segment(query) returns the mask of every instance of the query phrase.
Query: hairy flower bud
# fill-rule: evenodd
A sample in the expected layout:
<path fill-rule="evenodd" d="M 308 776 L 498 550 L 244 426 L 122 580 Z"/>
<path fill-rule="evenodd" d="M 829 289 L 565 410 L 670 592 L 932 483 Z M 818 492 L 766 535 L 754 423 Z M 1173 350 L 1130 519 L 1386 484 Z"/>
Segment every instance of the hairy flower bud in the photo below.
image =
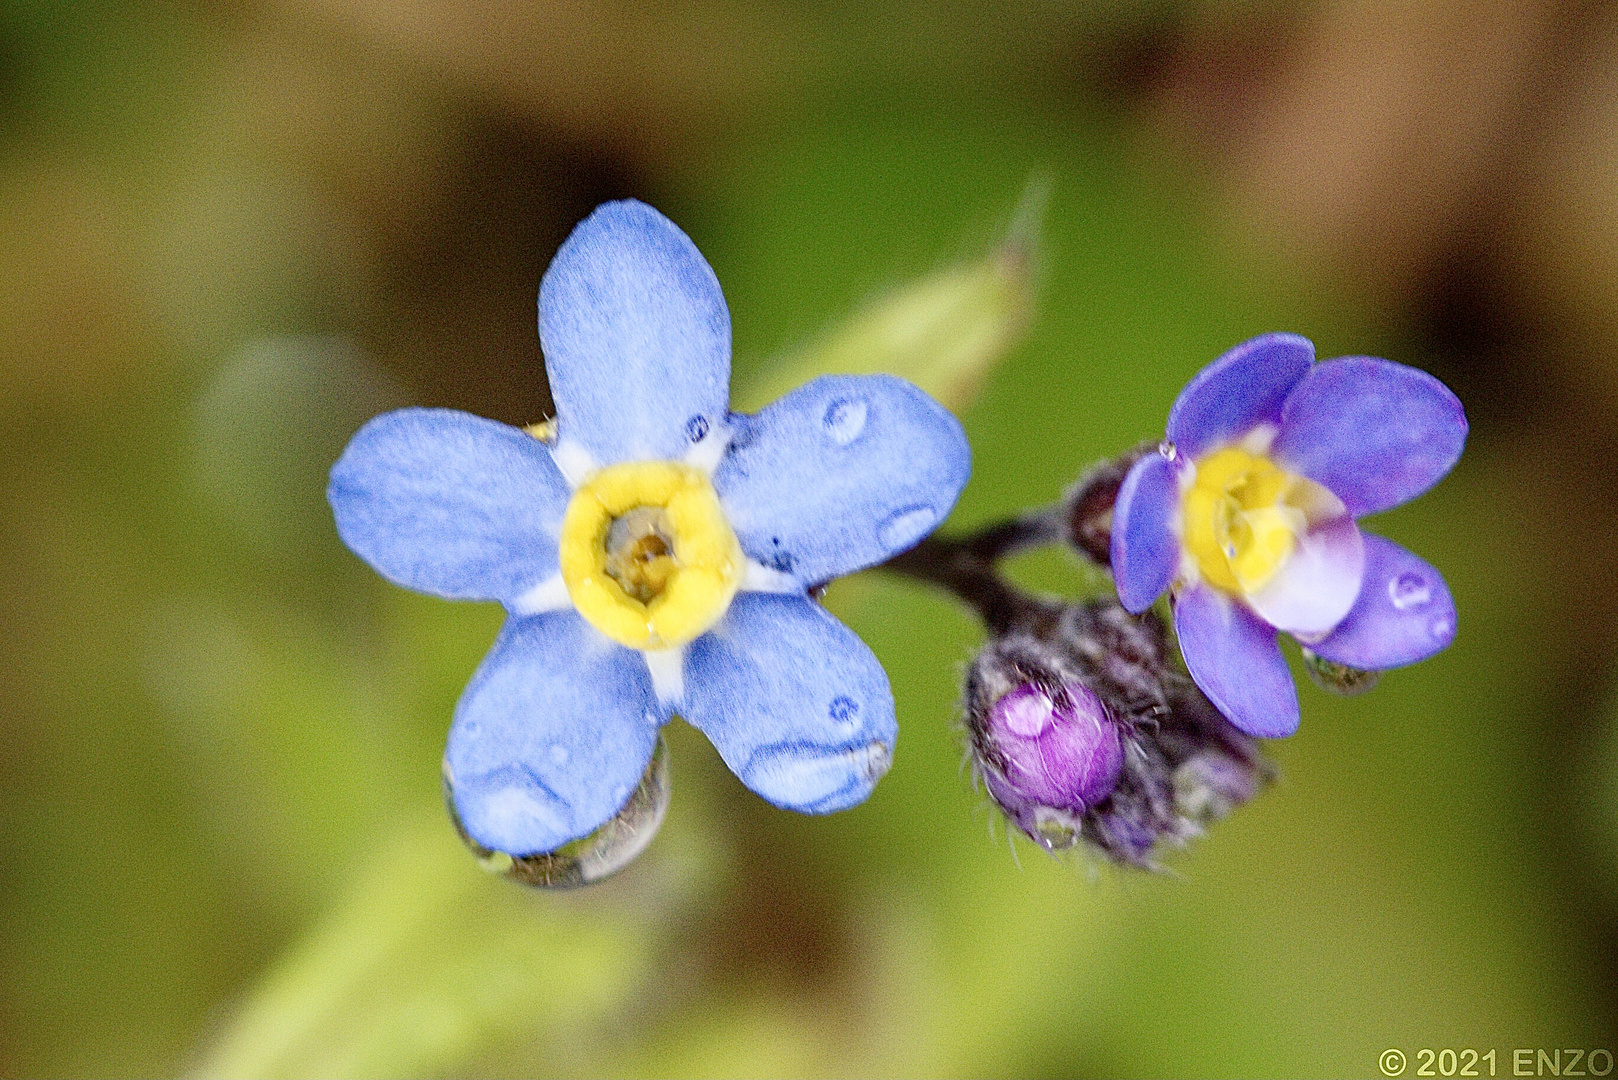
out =
<path fill-rule="evenodd" d="M 1048 849 L 1071 846 L 1079 839 L 1075 817 L 1110 794 L 1122 765 L 1122 749 L 1116 728 L 1102 700 L 1080 682 L 1057 684 L 1025 683 L 996 701 L 982 722 L 982 742 L 985 747 L 983 777 L 991 795 L 1024 832 Z"/>
<path fill-rule="evenodd" d="M 1143 443 L 1117 458 L 1100 463 L 1083 476 L 1063 495 L 1062 518 L 1065 541 L 1078 553 L 1100 567 L 1109 568 L 1113 513 L 1119 490 L 1134 463 L 1142 457 L 1157 450 L 1157 444 Z"/>
<path fill-rule="evenodd" d="M 1236 730 L 1175 664 L 1167 632 L 1155 615 L 1132 616 L 1111 598 L 1045 608 L 989 642 L 970 667 L 965 687 L 966 724 L 975 774 L 1011 822 L 1043 849 L 1054 851 L 1086 842 L 1118 862 L 1154 868 L 1153 850 L 1160 841 L 1179 845 L 1256 794 L 1273 772 L 1258 752 L 1258 741 Z"/>

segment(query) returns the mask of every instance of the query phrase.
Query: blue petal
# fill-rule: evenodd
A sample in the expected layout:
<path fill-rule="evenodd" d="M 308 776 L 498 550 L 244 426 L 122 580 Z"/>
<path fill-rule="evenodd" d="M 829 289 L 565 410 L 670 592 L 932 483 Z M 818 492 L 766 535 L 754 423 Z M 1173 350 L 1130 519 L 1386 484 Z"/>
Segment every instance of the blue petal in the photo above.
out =
<path fill-rule="evenodd" d="M 805 584 L 819 583 L 874 564 L 914 545 L 936 527 L 951 510 L 970 473 L 970 450 L 959 422 L 919 388 L 891 376 L 823 376 L 786 395 L 751 418 L 739 417 L 731 448 L 714 473 L 714 483 L 740 543 L 748 556 Z"/>
<path fill-rule="evenodd" d="M 603 204 L 573 230 L 544 275 L 539 294 L 540 336 L 561 441 L 582 446 L 600 466 L 628 460 L 680 459 L 690 444 L 724 421 L 728 404 L 731 321 L 718 281 L 695 245 L 678 227 L 649 206 L 632 200 Z"/>
<path fill-rule="evenodd" d="M 1292 676 L 1276 639 L 1276 631 L 1240 604 L 1207 585 L 1197 585 L 1178 595 L 1174 607 L 1175 629 L 1186 666 L 1197 685 L 1236 728 L 1256 737 L 1276 738 L 1292 735 L 1300 724 L 1299 704 Z"/>
<path fill-rule="evenodd" d="M 1289 396 L 1283 409 L 1280 433 L 1273 448 L 1274 458 L 1333 491 L 1356 517 L 1394 507 L 1426 491 L 1452 468 L 1462 452 L 1469 426 L 1460 402 L 1446 386 L 1424 371 L 1372 357 L 1346 357 L 1318 364 Z"/>
<path fill-rule="evenodd" d="M 1432 566 L 1400 546 L 1381 537 L 1365 533 L 1366 566 L 1360 596 L 1346 617 L 1323 639 L 1307 647 L 1323 659 L 1365 670 L 1378 670 L 1416 663 L 1442 650 L 1452 642 L 1456 628 L 1456 607 L 1442 575 Z"/>
<path fill-rule="evenodd" d="M 600 827 L 624 805 L 651 759 L 658 727 L 666 717 L 656 704 L 647 667 L 638 654 L 605 639 L 572 610 L 508 620 L 494 646 L 473 677 L 457 705 L 444 759 L 456 811 L 467 834 L 485 848 L 519 856 L 551 851 Z"/>
<path fill-rule="evenodd" d="M 1181 454 L 1194 458 L 1239 439 L 1258 424 L 1278 421 L 1288 393 L 1310 369 L 1315 352 L 1309 340 L 1294 334 L 1273 333 L 1245 341 L 1202 369 L 1181 392 L 1168 415 L 1167 436 Z"/>
<path fill-rule="evenodd" d="M 1135 615 L 1145 611 L 1170 584 L 1179 566 L 1181 547 L 1173 528 L 1178 503 L 1179 489 L 1174 464 L 1155 451 L 1137 461 L 1120 486 L 1115 505 L 1111 539 L 1110 562 L 1121 604 Z"/>
<path fill-rule="evenodd" d="M 710 738 L 731 770 L 751 789 L 775 805 L 807 813 L 827 813 L 863 802 L 889 766 L 897 731 L 893 700 L 885 672 L 865 643 L 813 601 L 797 595 L 739 593 L 723 621 L 688 647 L 685 669 L 686 705 L 681 714 Z"/>
<path fill-rule="evenodd" d="M 375 417 L 358 432 L 332 470 L 328 493 L 341 539 L 386 578 L 408 588 L 449 598 L 511 600 L 557 572 L 556 534 L 571 493 L 543 443 L 516 428 L 453 410 L 410 408 Z"/>

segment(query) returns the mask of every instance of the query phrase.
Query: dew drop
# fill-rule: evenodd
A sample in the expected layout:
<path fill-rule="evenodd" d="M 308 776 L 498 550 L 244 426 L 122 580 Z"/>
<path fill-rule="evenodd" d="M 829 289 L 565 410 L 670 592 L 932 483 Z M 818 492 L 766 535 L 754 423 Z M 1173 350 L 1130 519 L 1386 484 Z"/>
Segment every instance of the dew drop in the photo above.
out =
<path fill-rule="evenodd" d="M 830 702 L 828 712 L 831 719 L 838 724 L 847 725 L 852 725 L 859 710 L 858 704 L 849 697 L 839 695 Z"/>
<path fill-rule="evenodd" d="M 830 804 L 837 808 L 848 805 L 846 799 L 852 786 L 858 788 L 860 779 L 872 784 L 887 772 L 891 764 L 891 749 L 878 739 L 865 744 L 834 747 L 786 743 L 759 748 L 738 774 L 748 786 L 759 792 L 769 792 L 771 800 L 798 807 L 821 807 L 809 812 L 821 812 Z"/>
<path fill-rule="evenodd" d="M 1327 660 L 1304 647 L 1301 651 L 1306 671 L 1316 684 L 1329 692 L 1346 696 L 1353 696 L 1370 690 L 1380 680 L 1381 672 L 1359 669 Z"/>
<path fill-rule="evenodd" d="M 1082 824 L 1076 816 L 1062 809 L 1040 806 L 1033 810 L 1033 831 L 1027 835 L 1048 852 L 1066 850 L 1075 846 L 1082 836 Z"/>
<path fill-rule="evenodd" d="M 868 416 L 868 407 L 865 401 L 844 399 L 832 403 L 824 413 L 823 424 L 828 437 L 839 446 L 845 446 L 857 439 L 863 430 Z"/>
<path fill-rule="evenodd" d="M 685 432 L 689 440 L 694 443 L 700 442 L 709 433 L 709 422 L 705 416 L 698 414 L 689 418 L 685 425 Z"/>
<path fill-rule="evenodd" d="M 896 511 L 881 524 L 878 531 L 879 540 L 886 550 L 895 552 L 909 548 L 922 539 L 936 523 L 937 515 L 930 507 L 913 506 Z"/>
<path fill-rule="evenodd" d="M 1050 698 L 1036 688 L 1024 686 L 1006 696 L 998 705 L 1007 730 L 1022 738 L 1035 739 L 1052 725 L 1054 705 Z"/>
<path fill-rule="evenodd" d="M 1403 610 L 1424 605 L 1432 598 L 1432 588 L 1423 577 L 1413 572 L 1406 572 L 1390 580 L 1388 587 L 1389 597 L 1395 608 Z"/>
<path fill-rule="evenodd" d="M 864 748 L 863 754 L 865 775 L 874 782 L 886 775 L 892 765 L 892 753 L 887 744 L 879 741 L 873 741 Z"/>
<path fill-rule="evenodd" d="M 1452 637 L 1454 633 L 1455 623 L 1453 617 L 1445 614 L 1434 619 L 1429 626 L 1429 632 L 1432 639 L 1446 641 Z"/>
<path fill-rule="evenodd" d="M 597 882 L 623 869 L 643 851 L 660 828 L 670 800 L 666 744 L 660 735 L 647 769 L 616 815 L 595 831 L 552 852 L 514 856 L 484 848 L 468 837 L 454 809 L 451 775 L 445 774 L 445 797 L 451 818 L 461 837 L 486 869 L 528 885 L 545 888 L 572 888 Z"/>

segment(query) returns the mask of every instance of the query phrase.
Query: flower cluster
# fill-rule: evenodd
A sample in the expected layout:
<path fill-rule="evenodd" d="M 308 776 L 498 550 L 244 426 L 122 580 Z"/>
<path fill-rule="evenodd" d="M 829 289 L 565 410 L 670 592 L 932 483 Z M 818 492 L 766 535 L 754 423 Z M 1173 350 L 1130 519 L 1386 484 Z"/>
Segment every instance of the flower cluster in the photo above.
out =
<path fill-rule="evenodd" d="M 1158 844 L 1181 842 L 1255 795 L 1273 772 L 1259 751 L 1259 738 L 1290 735 L 1299 724 L 1299 701 L 1276 636 L 1281 629 L 1301 640 L 1312 675 L 1336 690 L 1364 689 L 1377 670 L 1418 661 L 1444 648 L 1455 635 L 1455 607 L 1439 572 L 1398 546 L 1361 532 L 1355 519 L 1413 498 L 1446 474 L 1461 453 L 1467 428 L 1459 402 L 1432 376 L 1381 359 L 1349 358 L 1316 364 L 1306 339 L 1276 333 L 1240 345 L 1195 376 L 1171 410 L 1167 442 L 1140 446 L 1092 470 L 1057 504 L 955 539 L 931 538 L 889 566 L 943 586 L 976 610 L 991 634 L 966 679 L 964 712 L 974 773 L 1011 824 L 1048 851 L 1084 843 L 1121 863 L 1152 867 Z M 1117 597 L 1065 603 L 1031 595 L 1001 576 L 997 564 L 1009 555 L 1059 542 L 1114 573 Z M 1177 650 L 1153 607 L 1164 591 L 1171 594 Z"/>
<path fill-rule="evenodd" d="M 818 588 L 835 577 L 878 564 L 946 588 L 980 614 L 991 638 L 969 667 L 964 708 L 974 774 L 1014 826 L 1049 851 L 1086 843 L 1121 863 L 1151 867 L 1160 842 L 1180 843 L 1257 793 L 1271 775 L 1258 740 L 1292 734 L 1299 724 L 1299 701 L 1276 634 L 1297 638 L 1313 671 L 1345 687 L 1442 650 L 1455 634 L 1455 608 L 1442 575 L 1402 547 L 1361 531 L 1357 520 L 1422 494 L 1457 462 L 1468 430 L 1461 404 L 1440 382 L 1415 369 L 1365 356 L 1316 363 L 1307 339 L 1275 333 L 1240 344 L 1200 372 L 1175 400 L 1162 444 L 1139 447 L 1092 472 L 1062 501 L 958 539 L 929 538 L 965 486 L 971 456 L 959 423 L 916 386 L 888 376 L 822 376 L 750 417 L 729 410 L 729 314 L 715 276 L 688 237 L 653 209 L 632 200 L 600 206 L 565 242 L 540 283 L 540 335 L 556 417 L 524 430 L 446 409 L 403 409 L 362 427 L 333 469 L 328 493 L 342 540 L 390 581 L 439 597 L 500 601 L 510 616 L 457 704 L 444 761 L 444 785 L 457 828 L 487 862 L 531 884 L 577 884 L 606 875 L 639 852 L 661 820 L 668 787 L 659 728 L 677 713 L 705 733 L 742 782 L 777 806 L 814 814 L 859 804 L 889 767 L 897 732 L 889 681 L 870 649 L 817 603 Z M 1001 576 L 998 562 L 1024 549 L 1063 542 L 1113 573 L 1118 596 L 1065 602 L 1030 595 Z M 1168 593 L 1175 636 L 1152 608 Z"/>
<path fill-rule="evenodd" d="M 333 469 L 328 493 L 342 540 L 384 576 L 408 588 L 449 598 L 500 601 L 510 616 L 456 707 L 444 763 L 445 783 L 458 824 L 477 849 L 521 858 L 544 855 L 597 830 L 631 804 L 653 759 L 659 728 L 676 712 L 706 734 L 741 781 L 775 805 L 810 813 L 837 811 L 863 801 L 890 765 L 897 730 L 888 678 L 870 650 L 810 597 L 814 586 L 886 559 L 919 541 L 947 516 L 969 474 L 969 448 L 955 419 L 916 387 L 888 376 L 821 377 L 749 417 L 728 408 L 730 322 L 717 279 L 688 237 L 653 208 L 630 201 L 602 205 L 570 235 L 543 277 L 539 298 L 540 334 L 556 417 L 528 431 L 445 409 L 407 409 L 379 416 L 359 431 Z"/>
<path fill-rule="evenodd" d="M 1270 334 L 1239 345 L 1202 370 L 1175 400 L 1161 451 L 1136 460 L 1116 494 L 1109 557 L 1121 602 L 1130 612 L 1143 612 L 1165 591 L 1171 592 L 1176 636 L 1191 676 L 1230 720 L 1250 735 L 1290 736 L 1300 724 L 1298 699 L 1275 632 L 1288 632 L 1318 658 L 1347 668 L 1373 671 L 1415 663 L 1447 647 L 1456 631 L 1455 608 L 1443 577 L 1430 565 L 1391 541 L 1361 532 L 1355 519 L 1399 505 L 1425 491 L 1446 474 L 1459 458 L 1469 429 L 1460 403 L 1440 381 L 1416 369 L 1371 357 L 1347 357 L 1315 364 L 1312 343 L 1293 334 Z"/>
<path fill-rule="evenodd" d="M 1164 626 L 1153 615 L 1132 616 L 1110 598 L 1075 604 L 1031 603 L 1020 625 L 993 638 L 972 663 L 966 679 L 964 708 L 974 772 L 1010 822 L 1046 851 L 1062 850 L 1083 842 L 1120 863 L 1155 867 L 1155 849 L 1161 841 L 1175 846 L 1201 833 L 1205 825 L 1252 798 L 1273 773 L 1254 740 L 1235 729 L 1175 666 Z"/>

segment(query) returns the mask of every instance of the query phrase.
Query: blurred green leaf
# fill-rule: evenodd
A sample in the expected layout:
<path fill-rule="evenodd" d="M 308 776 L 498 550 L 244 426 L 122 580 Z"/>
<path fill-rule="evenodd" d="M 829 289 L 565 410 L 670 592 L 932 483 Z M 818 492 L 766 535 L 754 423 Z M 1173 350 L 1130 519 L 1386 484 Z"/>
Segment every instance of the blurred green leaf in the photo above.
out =
<path fill-rule="evenodd" d="M 452 1073 L 490 1046 L 519 1037 L 568 1060 L 580 1028 L 623 1008 L 649 974 L 654 920 L 678 892 L 666 881 L 638 879 L 646 893 L 614 896 L 593 892 L 587 900 L 532 893 L 479 871 L 440 813 L 409 817 L 367 860 L 348 895 L 269 973 L 195 1074 L 210 1077 L 304 1077 L 401 1076 Z"/>
<path fill-rule="evenodd" d="M 815 377 L 827 374 L 892 374 L 911 381 L 958 414 L 971 404 L 991 370 L 1022 338 L 1032 318 L 1042 213 L 1049 189 L 1049 179 L 1039 176 L 1029 182 L 1012 228 L 991 252 L 977 259 L 949 265 L 878 296 L 804 348 L 772 363 L 736 395 L 741 408 L 754 410 Z"/>
<path fill-rule="evenodd" d="M 236 350 L 216 372 L 195 406 L 193 474 L 199 489 L 214 508 L 232 522 L 253 546 L 265 552 L 304 552 L 317 545 L 332 546 L 335 535 L 324 494 L 329 469 L 357 428 L 378 413 L 408 404 L 406 391 L 351 343 L 340 338 L 307 336 L 258 339 Z"/>

